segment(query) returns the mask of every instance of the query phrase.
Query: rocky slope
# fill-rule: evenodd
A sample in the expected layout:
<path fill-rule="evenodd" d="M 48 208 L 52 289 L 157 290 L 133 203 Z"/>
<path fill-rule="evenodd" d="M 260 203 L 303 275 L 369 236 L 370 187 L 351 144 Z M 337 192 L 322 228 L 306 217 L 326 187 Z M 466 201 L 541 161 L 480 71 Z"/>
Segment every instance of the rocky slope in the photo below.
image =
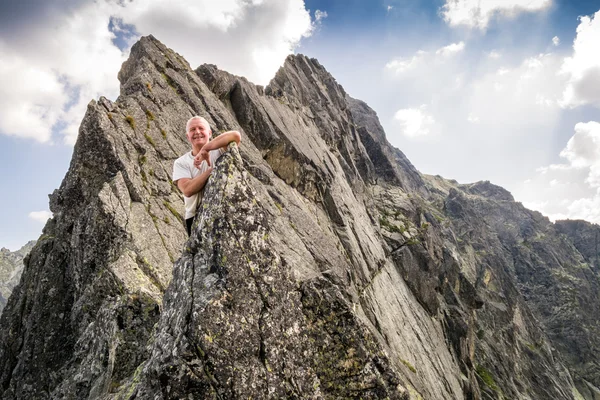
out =
<path fill-rule="evenodd" d="M 18 250 L 13 252 L 5 248 L 0 249 L 0 314 L 1 314 L 13 289 L 19 282 L 23 268 L 23 261 L 35 244 L 35 241 L 30 241 Z"/>
<path fill-rule="evenodd" d="M 420 174 L 400 151 L 390 146 L 374 111 L 349 95 L 316 60 L 292 55 L 265 89 L 206 64 L 193 71 L 184 59 L 150 36 L 138 41 L 120 72 L 121 94 L 115 103 L 102 99 L 89 103 L 69 170 L 60 188 L 50 197 L 53 216 L 29 257 L 21 280 L 0 319 L 0 392 L 3 399 L 87 398 L 122 399 L 239 398 L 558 399 L 598 399 L 598 278 L 593 234 L 556 224 L 514 202 L 510 193 L 485 181 L 468 185 Z M 233 144 L 214 168 L 192 236 L 187 240 L 181 218 L 183 200 L 170 180 L 172 160 L 187 150 L 183 126 L 195 114 L 206 116 L 215 131 L 238 129 L 243 137 L 239 151 Z"/>

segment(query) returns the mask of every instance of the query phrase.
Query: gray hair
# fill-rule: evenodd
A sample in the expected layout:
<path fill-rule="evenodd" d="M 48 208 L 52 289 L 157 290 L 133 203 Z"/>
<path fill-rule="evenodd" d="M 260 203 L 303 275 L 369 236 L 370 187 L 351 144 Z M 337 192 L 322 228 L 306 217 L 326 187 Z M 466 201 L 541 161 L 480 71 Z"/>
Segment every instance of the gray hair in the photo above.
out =
<path fill-rule="evenodd" d="M 186 134 L 189 130 L 189 127 L 192 121 L 196 119 L 200 120 L 210 131 L 210 125 L 206 119 L 200 116 L 193 116 L 187 121 L 186 126 Z"/>

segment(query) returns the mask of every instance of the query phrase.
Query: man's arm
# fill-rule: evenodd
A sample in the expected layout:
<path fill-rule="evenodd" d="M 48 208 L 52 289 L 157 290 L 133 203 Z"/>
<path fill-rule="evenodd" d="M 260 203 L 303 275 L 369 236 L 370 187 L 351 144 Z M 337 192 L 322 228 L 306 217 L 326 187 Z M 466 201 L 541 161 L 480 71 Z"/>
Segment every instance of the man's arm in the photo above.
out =
<path fill-rule="evenodd" d="M 225 151 L 227 147 L 230 142 L 235 141 L 238 146 L 241 140 L 241 134 L 237 131 L 229 131 L 224 133 L 223 133 L 205 145 L 203 147 L 198 155 L 197 154 L 196 160 L 203 161 L 201 160 L 206 160 L 209 166 L 210 162 L 209 152 L 216 149 L 221 148 Z"/>
<path fill-rule="evenodd" d="M 202 173 L 194 178 L 180 178 L 177 182 L 177 186 L 182 192 L 186 197 L 190 197 L 195 194 L 201 191 L 204 187 L 212 171 L 212 167 L 209 167 L 208 170 Z"/>

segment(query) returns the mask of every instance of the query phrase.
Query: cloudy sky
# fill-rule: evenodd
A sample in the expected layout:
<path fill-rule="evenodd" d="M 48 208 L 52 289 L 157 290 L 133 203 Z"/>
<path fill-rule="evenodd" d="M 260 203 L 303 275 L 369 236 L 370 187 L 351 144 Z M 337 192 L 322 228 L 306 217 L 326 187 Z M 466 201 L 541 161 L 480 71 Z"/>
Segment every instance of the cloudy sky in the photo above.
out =
<path fill-rule="evenodd" d="M 265 85 L 289 53 L 301 53 L 319 59 L 353 97 L 364 100 L 377 111 L 391 143 L 402 150 L 421 172 L 457 179 L 461 184 L 487 179 L 510 190 L 516 199 L 554 219 L 581 218 L 600 223 L 600 2 L 596 0 L 173 0 L 58 0 L 1 1 L 0 7 L 0 163 L 2 170 L 0 205 L 0 246 L 15 250 L 27 241 L 38 237 L 49 214 L 47 195 L 58 187 L 67 169 L 80 122 L 88 102 L 103 95 L 114 100 L 118 95 L 117 72 L 139 35 L 151 34 L 184 56 L 193 67 L 206 62 Z"/>

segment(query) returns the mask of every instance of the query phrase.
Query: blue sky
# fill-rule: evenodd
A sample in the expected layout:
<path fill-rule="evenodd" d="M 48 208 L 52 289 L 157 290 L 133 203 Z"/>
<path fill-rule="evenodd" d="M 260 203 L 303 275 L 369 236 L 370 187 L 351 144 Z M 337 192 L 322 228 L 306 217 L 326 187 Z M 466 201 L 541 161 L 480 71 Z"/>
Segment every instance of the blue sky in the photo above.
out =
<path fill-rule="evenodd" d="M 152 34 L 188 59 L 192 66 L 207 62 L 265 85 L 289 53 L 299 52 L 318 59 L 353 97 L 364 100 L 377 112 L 391 143 L 402 150 L 420 171 L 468 182 L 488 179 L 509 189 L 517 200 L 553 218 L 581 218 L 600 223 L 600 51 L 600 2 L 596 0 L 388 0 L 384 1 L 314 0 L 232 0 L 217 2 L 210 0 L 133 0 L 129 2 L 66 0 L 57 5 L 41 0 L 0 4 L 0 162 L 3 174 L 0 202 L 0 246 L 13 250 L 38 237 L 48 215 L 48 194 L 58 187 L 69 165 L 73 145 L 87 102 L 102 95 L 114 100 L 118 95 L 117 73 L 138 35 Z"/>

